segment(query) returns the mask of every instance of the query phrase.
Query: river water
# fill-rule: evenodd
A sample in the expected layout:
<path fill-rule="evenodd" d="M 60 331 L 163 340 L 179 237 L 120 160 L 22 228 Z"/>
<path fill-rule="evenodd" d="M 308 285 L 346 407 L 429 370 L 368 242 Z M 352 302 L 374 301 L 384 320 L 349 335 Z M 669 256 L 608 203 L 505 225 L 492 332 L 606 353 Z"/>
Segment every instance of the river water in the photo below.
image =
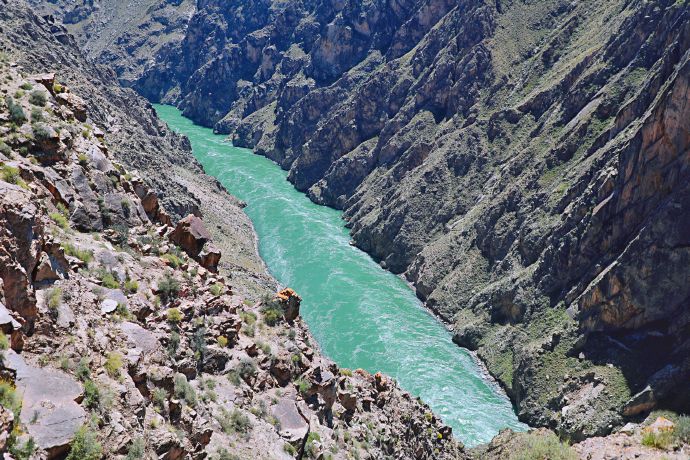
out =
<path fill-rule="evenodd" d="M 469 353 L 452 343 L 451 335 L 439 321 L 426 311 L 407 284 L 398 277 L 384 270 L 365 253 L 349 245 L 349 236 L 339 211 L 314 204 L 286 180 L 287 173 L 271 161 L 248 150 L 234 147 L 223 136 L 213 134 L 212 130 L 195 125 L 173 107 L 156 105 L 157 113 L 172 129 L 190 138 L 195 156 L 208 174 L 216 177 L 230 192 L 248 204 L 245 209 L 258 234 L 260 254 L 274 277 L 283 285 L 293 287 L 303 299 L 301 313 L 323 352 L 342 367 L 385 373 L 395 378 L 402 388 L 421 398 L 453 429 L 455 436 L 468 446 L 488 441 L 504 427 L 523 430 L 527 427 L 518 421 L 509 400 L 494 383 L 485 379 L 480 368 Z"/>

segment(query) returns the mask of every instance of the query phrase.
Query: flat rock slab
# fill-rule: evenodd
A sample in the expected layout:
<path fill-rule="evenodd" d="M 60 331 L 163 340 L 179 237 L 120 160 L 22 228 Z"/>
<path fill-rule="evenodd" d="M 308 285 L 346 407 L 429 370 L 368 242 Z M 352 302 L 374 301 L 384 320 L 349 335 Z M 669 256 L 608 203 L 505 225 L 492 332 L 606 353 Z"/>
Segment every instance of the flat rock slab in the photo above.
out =
<path fill-rule="evenodd" d="M 144 353 L 150 353 L 158 350 L 161 346 L 156 335 L 153 333 L 135 323 L 126 321 L 121 323 L 121 329 L 128 339 L 128 345 L 132 346 Z"/>
<path fill-rule="evenodd" d="M 279 434 L 290 442 L 294 442 L 305 437 L 309 430 L 309 425 L 301 415 L 293 400 L 282 398 L 272 408 L 272 414 L 280 423 L 281 430 Z"/>
<path fill-rule="evenodd" d="M 83 408 L 75 402 L 83 393 L 82 385 L 70 376 L 61 371 L 49 368 L 37 368 L 26 363 L 21 356 L 10 350 L 6 354 L 8 367 L 16 371 L 16 386 L 18 391 L 22 396 L 22 409 L 20 418 L 28 433 L 34 440 L 39 448 L 56 454 L 64 450 L 72 440 L 77 429 L 86 422 L 86 414 Z"/>
<path fill-rule="evenodd" d="M 118 303 L 118 302 L 112 299 L 106 299 L 101 302 L 100 307 L 102 313 L 104 314 L 113 313 L 117 309 Z"/>

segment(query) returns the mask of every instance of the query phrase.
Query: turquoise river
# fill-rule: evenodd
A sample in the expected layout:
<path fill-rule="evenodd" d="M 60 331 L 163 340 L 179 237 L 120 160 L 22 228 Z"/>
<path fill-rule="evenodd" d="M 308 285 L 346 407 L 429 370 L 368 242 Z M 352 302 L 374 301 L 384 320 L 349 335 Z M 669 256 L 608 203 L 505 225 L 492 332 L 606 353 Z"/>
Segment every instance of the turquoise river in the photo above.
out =
<path fill-rule="evenodd" d="M 400 278 L 383 269 L 365 253 L 349 244 L 349 236 L 339 211 L 314 204 L 286 180 L 286 172 L 273 162 L 248 150 L 234 147 L 223 136 L 213 134 L 212 130 L 195 125 L 171 106 L 156 106 L 157 113 L 174 130 L 187 136 L 191 142 L 194 154 L 209 175 L 214 176 L 233 194 L 248 204 L 245 209 L 258 234 L 260 254 L 274 277 L 283 285 L 293 287 L 303 298 L 301 313 L 323 352 L 343 367 L 380 371 L 395 378 L 402 388 L 421 398 L 452 428 L 456 437 L 469 446 L 488 441 L 503 428 L 526 429 L 517 419 L 509 400 L 494 383 L 487 380 L 473 357 L 453 343 L 449 331 L 425 309 L 407 284 Z"/>

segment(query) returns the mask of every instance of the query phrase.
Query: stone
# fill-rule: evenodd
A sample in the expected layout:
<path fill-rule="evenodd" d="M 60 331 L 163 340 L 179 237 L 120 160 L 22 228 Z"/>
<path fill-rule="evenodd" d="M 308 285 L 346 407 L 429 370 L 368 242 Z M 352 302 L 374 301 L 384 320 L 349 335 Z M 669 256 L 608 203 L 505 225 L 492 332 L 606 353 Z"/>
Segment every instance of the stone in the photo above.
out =
<path fill-rule="evenodd" d="M 285 398 L 281 398 L 277 403 L 271 407 L 271 412 L 276 419 L 280 422 L 280 435 L 284 437 L 287 441 L 293 443 L 303 439 L 309 431 L 309 425 L 307 421 L 300 413 L 293 400 Z"/>
<path fill-rule="evenodd" d="M 106 299 L 101 302 L 100 307 L 102 313 L 105 314 L 109 314 L 115 312 L 117 308 L 118 304 L 118 302 L 112 299 Z"/>
<path fill-rule="evenodd" d="M 33 438 L 38 448 L 48 451 L 48 458 L 54 458 L 65 453 L 76 431 L 86 420 L 86 412 L 76 401 L 80 400 L 83 390 L 81 385 L 70 376 L 61 371 L 45 368 L 36 368 L 25 363 L 19 355 L 11 351 L 7 353 L 8 367 L 16 371 L 16 386 L 22 397 L 21 423 L 26 427 L 27 434 Z"/>
<path fill-rule="evenodd" d="M 291 322 L 295 320 L 299 315 L 299 311 L 301 302 L 301 298 L 292 288 L 286 288 L 276 293 L 276 299 L 280 302 L 283 307 L 284 315 L 286 321 Z"/>
<path fill-rule="evenodd" d="M 211 242 L 212 236 L 200 218 L 191 214 L 179 221 L 170 237 L 171 241 L 180 246 L 188 255 L 196 260 L 205 268 L 211 271 L 216 271 L 221 256 L 219 250 L 213 246 Z"/>

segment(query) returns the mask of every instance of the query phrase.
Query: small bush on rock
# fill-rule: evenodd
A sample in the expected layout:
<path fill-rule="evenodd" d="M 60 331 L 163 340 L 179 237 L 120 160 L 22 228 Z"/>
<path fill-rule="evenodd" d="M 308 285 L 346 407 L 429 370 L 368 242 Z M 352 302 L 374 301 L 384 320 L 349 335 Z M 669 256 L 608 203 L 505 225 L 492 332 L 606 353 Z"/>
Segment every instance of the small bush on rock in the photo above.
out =
<path fill-rule="evenodd" d="M 143 438 L 136 438 L 132 443 L 129 448 L 125 460 L 140 460 L 144 459 L 145 451 L 145 444 Z"/>
<path fill-rule="evenodd" d="M 104 367 L 106 371 L 111 377 L 116 378 L 120 376 L 120 370 L 123 364 L 122 357 L 121 353 L 113 352 L 109 352 L 107 357 Z"/>
<path fill-rule="evenodd" d="M 223 430 L 227 434 L 231 434 L 235 433 L 244 434 L 248 433 L 253 427 L 253 426 L 249 417 L 236 408 L 231 412 L 222 407 L 218 416 L 216 417 Z"/>
<path fill-rule="evenodd" d="M 47 293 L 46 302 L 47 307 L 51 310 L 57 310 L 60 305 L 61 305 L 63 296 L 62 291 L 59 287 L 51 288 Z"/>
<path fill-rule="evenodd" d="M 76 247 L 69 243 L 63 243 L 62 246 L 64 250 L 66 255 L 78 258 L 80 260 L 86 264 L 90 263 L 93 259 L 93 252 L 89 250 L 83 250 Z"/>
<path fill-rule="evenodd" d="M 27 121 L 26 115 L 21 105 L 15 103 L 12 97 L 8 96 L 6 99 L 6 104 L 8 108 L 10 121 L 11 122 L 17 125 L 20 125 Z"/>
<path fill-rule="evenodd" d="M 34 105 L 42 107 L 46 105 L 47 101 L 47 97 L 45 92 L 39 90 L 35 90 L 30 94 L 29 98 L 29 102 L 33 105 Z"/>
<path fill-rule="evenodd" d="M 676 440 L 682 443 L 690 443 L 690 416 L 683 415 L 679 417 L 676 423 L 674 431 L 674 436 Z"/>
<path fill-rule="evenodd" d="M 185 375 L 180 373 L 179 373 L 174 376 L 174 390 L 175 396 L 179 399 L 184 401 L 190 406 L 194 407 L 197 401 L 196 394 L 193 388 L 189 383 Z"/>
<path fill-rule="evenodd" d="M 166 303 L 167 303 L 174 299 L 179 293 L 180 289 L 180 285 L 178 281 L 168 273 L 158 282 L 158 287 L 160 294 L 161 300 Z"/>
<path fill-rule="evenodd" d="M 210 293 L 215 296 L 220 296 L 224 291 L 224 287 L 221 283 L 216 283 L 209 288 Z"/>
<path fill-rule="evenodd" d="M 97 439 L 96 433 L 88 426 L 85 425 L 78 429 L 72 442 L 70 452 L 66 459 L 67 460 L 99 460 L 102 456 L 102 447 Z"/>

